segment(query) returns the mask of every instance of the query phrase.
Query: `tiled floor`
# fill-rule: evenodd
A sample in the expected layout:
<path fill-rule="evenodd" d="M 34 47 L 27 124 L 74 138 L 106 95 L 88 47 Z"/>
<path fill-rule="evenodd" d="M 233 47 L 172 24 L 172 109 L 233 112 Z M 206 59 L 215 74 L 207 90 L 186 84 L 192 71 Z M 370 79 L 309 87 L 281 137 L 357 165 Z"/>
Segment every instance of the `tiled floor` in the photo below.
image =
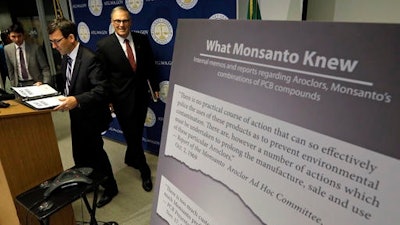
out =
<path fill-rule="evenodd" d="M 149 225 L 153 198 L 153 192 L 146 192 L 142 189 L 140 175 L 138 171 L 126 166 L 123 162 L 123 158 L 125 151 L 125 145 L 105 138 L 104 141 L 104 146 L 110 159 L 119 188 L 119 194 L 106 206 L 97 210 L 96 217 L 100 224 L 103 222 L 115 221 L 120 225 Z M 70 168 L 73 164 L 71 149 L 71 143 L 69 129 L 69 116 L 67 112 L 54 112 L 52 115 L 58 141 L 62 162 L 64 168 Z M 73 205 L 76 221 L 89 221 L 89 216 L 82 200 L 77 200 Z M 152 171 L 153 183 L 155 183 L 158 156 L 146 153 L 147 159 L 150 167 Z"/>

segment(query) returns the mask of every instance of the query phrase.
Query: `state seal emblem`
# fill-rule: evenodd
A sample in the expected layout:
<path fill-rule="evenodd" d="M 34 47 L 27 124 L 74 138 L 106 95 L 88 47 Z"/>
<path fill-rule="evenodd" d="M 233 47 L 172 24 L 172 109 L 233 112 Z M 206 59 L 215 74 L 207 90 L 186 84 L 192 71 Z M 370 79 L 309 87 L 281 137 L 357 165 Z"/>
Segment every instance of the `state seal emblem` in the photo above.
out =
<path fill-rule="evenodd" d="M 173 31 L 171 23 L 167 20 L 163 18 L 159 18 L 155 20 L 154 20 L 151 26 L 151 36 L 155 42 L 161 45 L 164 45 L 169 43 L 172 39 L 173 35 Z"/>
<path fill-rule="evenodd" d="M 126 0 L 125 3 L 126 7 L 132 14 L 136 14 L 140 13 L 143 7 L 143 0 Z"/>
<path fill-rule="evenodd" d="M 79 39 L 84 43 L 88 43 L 90 39 L 90 30 L 87 24 L 83 22 L 80 22 L 77 27 L 78 31 Z"/>
<path fill-rule="evenodd" d="M 147 127 L 153 127 L 156 122 L 156 116 L 154 112 L 151 108 L 148 107 L 147 113 L 144 125 Z"/>
<path fill-rule="evenodd" d="M 197 4 L 198 0 L 176 0 L 177 4 L 182 8 L 188 10 L 192 8 Z"/>
<path fill-rule="evenodd" d="M 88 1 L 88 5 L 89 11 L 93 14 L 91 15 L 97 16 L 101 15 L 102 10 L 103 6 L 102 0 L 90 0 Z"/>

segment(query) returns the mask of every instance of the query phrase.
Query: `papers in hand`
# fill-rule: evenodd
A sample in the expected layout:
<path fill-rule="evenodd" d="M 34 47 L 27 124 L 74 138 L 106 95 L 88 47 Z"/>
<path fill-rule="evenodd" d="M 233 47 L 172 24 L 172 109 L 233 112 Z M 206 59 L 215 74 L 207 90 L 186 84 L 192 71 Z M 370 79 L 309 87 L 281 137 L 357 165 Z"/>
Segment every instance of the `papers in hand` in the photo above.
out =
<path fill-rule="evenodd" d="M 60 98 L 65 97 L 62 95 L 57 95 L 59 96 L 55 96 L 44 98 L 33 100 L 28 100 L 23 103 L 27 104 L 27 105 L 36 109 L 46 109 L 53 108 L 61 104 Z"/>
<path fill-rule="evenodd" d="M 14 92 L 24 104 L 35 109 L 45 109 L 54 108 L 62 103 L 58 100 L 63 96 L 58 93 L 54 88 L 47 84 L 41 84 L 43 85 L 36 86 L 14 87 L 12 88 Z"/>
<path fill-rule="evenodd" d="M 47 84 L 41 84 L 43 85 L 35 86 L 16 87 L 12 87 L 15 93 L 23 99 L 25 100 L 42 98 L 43 97 L 54 96 L 59 94 L 56 90 L 49 85 Z"/>

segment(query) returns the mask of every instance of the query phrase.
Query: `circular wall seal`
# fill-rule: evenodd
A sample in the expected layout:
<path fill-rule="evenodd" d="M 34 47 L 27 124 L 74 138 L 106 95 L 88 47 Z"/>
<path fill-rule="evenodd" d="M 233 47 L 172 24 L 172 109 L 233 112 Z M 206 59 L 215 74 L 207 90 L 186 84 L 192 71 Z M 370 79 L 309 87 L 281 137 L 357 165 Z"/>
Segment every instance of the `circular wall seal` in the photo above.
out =
<path fill-rule="evenodd" d="M 154 112 L 151 108 L 148 107 L 147 113 L 144 125 L 147 127 L 153 127 L 156 122 L 156 116 Z"/>
<path fill-rule="evenodd" d="M 136 14 L 140 13 L 143 7 L 143 0 L 126 0 L 125 3 L 126 7 L 132 14 Z"/>
<path fill-rule="evenodd" d="M 90 30 L 86 23 L 82 22 L 80 22 L 77 27 L 78 31 L 79 39 L 84 43 L 88 43 L 90 39 Z"/>
<path fill-rule="evenodd" d="M 160 88 L 159 97 L 162 102 L 166 103 L 166 101 L 169 89 L 169 81 L 167 80 L 165 81 L 160 82 Z"/>
<path fill-rule="evenodd" d="M 188 10 L 192 8 L 197 4 L 198 0 L 176 0 L 177 4 L 182 8 Z"/>
<path fill-rule="evenodd" d="M 154 20 L 151 26 L 151 35 L 154 41 L 159 44 L 162 45 L 168 44 L 171 40 L 173 36 L 173 31 L 171 23 L 167 20 L 163 18 L 159 18 L 155 20 Z"/>
<path fill-rule="evenodd" d="M 110 23 L 109 28 L 109 34 L 111 34 L 115 32 L 115 30 L 112 24 L 113 23 Z"/>
<path fill-rule="evenodd" d="M 220 20 L 227 20 L 229 19 L 226 15 L 219 13 L 215 13 L 217 14 L 213 14 L 209 19 Z"/>
<path fill-rule="evenodd" d="M 92 14 L 92 15 L 96 16 L 100 16 L 102 11 L 103 5 L 102 0 L 88 0 L 88 6 L 89 10 Z"/>

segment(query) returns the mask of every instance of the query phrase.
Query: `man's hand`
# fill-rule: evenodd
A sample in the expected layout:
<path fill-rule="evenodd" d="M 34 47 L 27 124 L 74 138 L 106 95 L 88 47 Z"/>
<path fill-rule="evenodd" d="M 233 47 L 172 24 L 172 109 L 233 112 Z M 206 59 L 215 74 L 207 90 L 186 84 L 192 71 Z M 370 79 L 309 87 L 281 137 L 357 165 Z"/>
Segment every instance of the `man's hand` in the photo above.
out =
<path fill-rule="evenodd" d="M 63 111 L 70 110 L 74 108 L 79 104 L 74 96 L 69 96 L 67 97 L 60 97 L 59 100 L 61 103 L 60 105 L 54 108 L 54 110 L 59 111 Z"/>

